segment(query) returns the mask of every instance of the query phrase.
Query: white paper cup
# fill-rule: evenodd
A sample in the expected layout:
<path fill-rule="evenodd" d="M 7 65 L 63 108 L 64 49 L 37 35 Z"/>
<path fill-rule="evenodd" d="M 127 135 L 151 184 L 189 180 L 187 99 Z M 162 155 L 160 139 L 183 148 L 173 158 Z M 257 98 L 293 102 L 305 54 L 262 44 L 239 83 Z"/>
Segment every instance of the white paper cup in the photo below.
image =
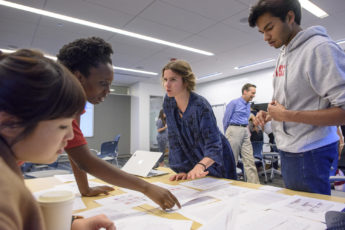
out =
<path fill-rule="evenodd" d="M 46 229 L 51 230 L 71 230 L 71 225 L 72 213 L 74 198 L 75 196 L 73 192 L 69 191 L 50 191 L 40 195 L 38 198 L 38 202 L 40 205 L 43 214 L 44 220 L 46 227 Z"/>

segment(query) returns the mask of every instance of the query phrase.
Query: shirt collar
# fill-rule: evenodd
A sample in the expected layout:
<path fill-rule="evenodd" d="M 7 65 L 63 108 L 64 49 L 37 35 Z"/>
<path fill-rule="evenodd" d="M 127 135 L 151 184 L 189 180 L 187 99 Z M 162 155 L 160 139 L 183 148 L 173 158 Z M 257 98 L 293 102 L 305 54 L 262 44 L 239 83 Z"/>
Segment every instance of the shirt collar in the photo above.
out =
<path fill-rule="evenodd" d="M 241 95 L 240 100 L 240 101 L 246 105 L 250 102 L 245 101 Z"/>

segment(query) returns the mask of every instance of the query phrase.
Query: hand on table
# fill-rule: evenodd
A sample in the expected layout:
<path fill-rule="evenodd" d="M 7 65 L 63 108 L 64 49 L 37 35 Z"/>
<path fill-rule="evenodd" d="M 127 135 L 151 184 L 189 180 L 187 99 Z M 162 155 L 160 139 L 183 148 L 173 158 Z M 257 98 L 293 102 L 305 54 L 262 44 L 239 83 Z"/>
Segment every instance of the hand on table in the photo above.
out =
<path fill-rule="evenodd" d="M 89 218 L 81 219 L 77 219 L 73 221 L 71 228 L 71 230 L 97 230 L 103 228 L 107 230 L 116 230 L 114 223 L 104 215 L 102 214 L 100 215 L 94 216 Z"/>
<path fill-rule="evenodd" d="M 98 196 L 96 195 L 103 194 L 108 195 L 110 191 L 113 191 L 114 189 L 113 187 L 107 186 L 98 186 L 94 187 L 89 187 L 89 189 L 87 193 L 84 193 L 81 195 L 89 197 L 94 196 Z"/>
<path fill-rule="evenodd" d="M 187 179 L 191 179 L 193 180 L 197 178 L 206 177 L 204 176 L 208 175 L 209 171 L 205 171 L 205 170 L 204 166 L 200 164 L 196 164 L 192 170 L 188 172 Z"/>
<path fill-rule="evenodd" d="M 175 196 L 168 190 L 166 189 L 153 184 L 149 184 L 147 189 L 145 193 L 144 191 L 144 194 L 156 203 L 164 210 L 173 208 L 175 205 L 175 204 L 179 207 L 177 208 L 181 208 L 181 206 L 179 202 Z"/>
<path fill-rule="evenodd" d="M 182 172 L 171 176 L 169 179 L 170 181 L 174 181 L 185 180 L 187 179 L 187 173 Z"/>

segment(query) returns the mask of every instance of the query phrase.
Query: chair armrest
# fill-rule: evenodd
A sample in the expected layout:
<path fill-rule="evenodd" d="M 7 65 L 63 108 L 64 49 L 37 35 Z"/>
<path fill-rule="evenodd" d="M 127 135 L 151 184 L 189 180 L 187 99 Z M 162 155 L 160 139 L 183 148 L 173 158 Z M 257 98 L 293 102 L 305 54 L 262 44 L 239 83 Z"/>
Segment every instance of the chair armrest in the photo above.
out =
<path fill-rule="evenodd" d="M 98 150 L 94 149 L 89 149 L 91 153 L 92 153 L 97 156 L 101 154 L 100 153 Z"/>
<path fill-rule="evenodd" d="M 329 180 L 330 178 L 330 182 L 336 182 L 345 181 L 345 176 L 330 176 Z"/>

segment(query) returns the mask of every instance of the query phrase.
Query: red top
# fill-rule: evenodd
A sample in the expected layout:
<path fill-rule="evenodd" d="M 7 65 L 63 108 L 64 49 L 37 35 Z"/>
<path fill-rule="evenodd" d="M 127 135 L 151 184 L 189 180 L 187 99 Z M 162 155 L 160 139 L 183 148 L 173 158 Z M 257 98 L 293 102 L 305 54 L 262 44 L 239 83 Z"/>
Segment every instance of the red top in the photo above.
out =
<path fill-rule="evenodd" d="M 81 131 L 79 126 L 76 120 L 73 120 L 72 124 L 74 136 L 75 137 L 71 140 L 69 140 L 67 146 L 66 145 L 65 149 L 70 149 L 72 148 L 81 146 L 87 144 L 87 142 L 83 135 L 82 131 Z"/>

